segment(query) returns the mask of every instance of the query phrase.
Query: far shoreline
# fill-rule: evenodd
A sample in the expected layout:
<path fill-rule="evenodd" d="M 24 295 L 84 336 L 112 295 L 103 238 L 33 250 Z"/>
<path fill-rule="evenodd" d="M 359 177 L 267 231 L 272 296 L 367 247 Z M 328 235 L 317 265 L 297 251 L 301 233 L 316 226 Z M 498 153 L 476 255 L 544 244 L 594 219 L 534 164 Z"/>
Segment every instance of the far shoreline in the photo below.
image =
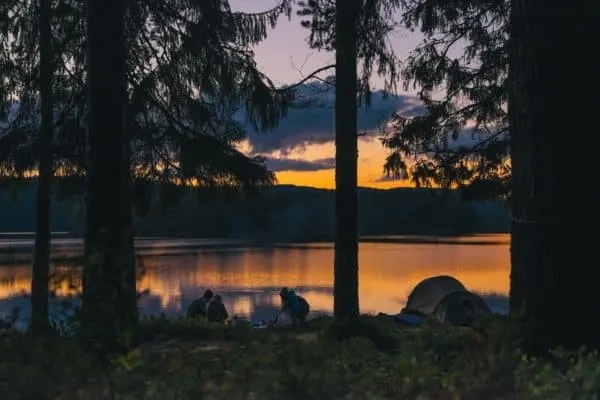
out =
<path fill-rule="evenodd" d="M 238 249 L 260 249 L 333 250 L 334 242 L 320 240 L 308 241 L 280 242 L 229 238 L 203 238 L 181 237 L 153 237 L 143 236 L 134 238 L 137 255 L 143 257 L 158 257 L 179 256 L 189 254 L 196 254 L 203 251 L 224 251 Z M 417 244 L 430 245 L 492 246 L 505 245 L 510 245 L 510 233 L 485 233 L 460 235 L 383 235 L 379 236 L 371 235 L 363 236 L 358 242 L 364 244 L 413 245 Z M 0 232 L 0 257 L 12 259 L 12 261 L 27 262 L 33 260 L 34 239 L 35 235 L 31 231 L 16 235 Z M 75 264 L 82 262 L 83 240 L 82 236 L 71 236 L 67 233 L 62 235 L 53 235 L 51 261 L 69 261 Z"/>

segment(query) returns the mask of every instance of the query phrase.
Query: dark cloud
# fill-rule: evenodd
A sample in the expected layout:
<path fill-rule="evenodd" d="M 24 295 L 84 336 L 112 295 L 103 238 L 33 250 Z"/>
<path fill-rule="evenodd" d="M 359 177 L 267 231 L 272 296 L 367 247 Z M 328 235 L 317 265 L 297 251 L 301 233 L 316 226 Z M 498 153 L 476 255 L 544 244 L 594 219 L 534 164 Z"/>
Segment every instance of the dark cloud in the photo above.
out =
<path fill-rule="evenodd" d="M 249 139 L 253 153 L 270 153 L 277 150 L 285 154 L 292 150 L 312 144 L 323 144 L 334 140 L 334 104 L 335 96 L 332 89 L 328 90 L 323 86 L 316 84 L 307 84 L 300 89 L 300 93 L 306 97 L 315 100 L 315 106 L 290 110 L 286 118 L 280 122 L 279 126 L 270 132 L 263 133 L 249 132 Z M 413 116 L 422 112 L 422 108 L 413 96 L 386 96 L 383 91 L 373 92 L 371 106 L 367 109 L 363 107 L 358 111 L 358 123 L 359 131 L 371 131 L 379 129 L 395 111 L 402 110 L 403 115 Z"/>
<path fill-rule="evenodd" d="M 266 164 L 269 169 L 276 172 L 279 171 L 315 171 L 335 168 L 335 158 L 327 158 L 310 161 L 297 159 L 277 158 L 268 157 L 266 160 Z"/>
<path fill-rule="evenodd" d="M 395 175 L 383 175 L 374 181 L 377 182 L 393 182 L 406 180 L 406 177 Z"/>

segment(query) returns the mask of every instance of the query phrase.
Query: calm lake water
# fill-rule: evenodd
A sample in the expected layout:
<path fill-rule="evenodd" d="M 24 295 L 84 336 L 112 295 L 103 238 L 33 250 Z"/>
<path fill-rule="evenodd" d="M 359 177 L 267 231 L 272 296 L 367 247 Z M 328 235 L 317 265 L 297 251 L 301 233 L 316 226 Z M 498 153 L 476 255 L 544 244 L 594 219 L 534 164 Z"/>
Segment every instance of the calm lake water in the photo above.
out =
<path fill-rule="evenodd" d="M 294 288 L 311 302 L 311 313 L 331 313 L 333 305 L 333 247 L 331 243 L 318 243 L 259 246 L 228 240 L 159 239 L 137 238 L 138 263 L 144 271 L 139 278 L 138 289 L 147 293 L 141 297 L 140 308 L 144 315 L 165 313 L 169 315 L 182 315 L 188 305 L 208 287 L 221 294 L 230 313 L 257 322 L 272 319 L 276 314 L 279 304 L 278 290 L 283 286 Z M 449 274 L 461 280 L 467 288 L 483 295 L 495 312 L 505 312 L 508 304 L 506 298 L 509 285 L 509 235 L 479 235 L 475 236 L 447 238 L 395 236 L 367 238 L 360 245 L 360 301 L 361 313 L 398 313 L 403 306 L 410 291 L 420 280 L 434 275 Z M 26 237 L 6 239 L 0 236 L 0 312 L 8 313 L 16 307 L 21 308 L 22 324 L 26 323 L 29 306 L 27 295 L 30 289 L 32 250 L 32 240 Z M 73 263 L 72 258 L 81 254 L 82 242 L 77 239 L 59 238 L 53 240 L 53 270 L 57 276 L 55 284 L 58 297 L 74 294 L 80 287 L 80 268 Z"/>

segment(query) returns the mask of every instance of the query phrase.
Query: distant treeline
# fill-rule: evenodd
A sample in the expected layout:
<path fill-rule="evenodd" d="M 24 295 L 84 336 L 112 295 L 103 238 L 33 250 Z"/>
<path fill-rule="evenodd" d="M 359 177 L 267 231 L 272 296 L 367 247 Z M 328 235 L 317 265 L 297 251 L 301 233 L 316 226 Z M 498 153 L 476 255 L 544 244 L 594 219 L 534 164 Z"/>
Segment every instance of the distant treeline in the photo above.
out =
<path fill-rule="evenodd" d="M 208 194 L 204 196 L 193 191 L 183 195 L 177 204 L 166 207 L 154 207 L 142 217 L 138 213 L 134 227 L 137 236 L 203 237 L 236 238 L 272 241 L 290 241 L 333 240 L 333 210 L 334 192 L 330 190 L 290 186 L 276 186 L 259 195 L 252 196 Z M 424 234 L 444 235 L 478 233 L 500 233 L 509 231 L 509 216 L 500 202 L 466 202 L 461 200 L 458 193 L 417 189 L 402 188 L 390 190 L 359 189 L 359 227 L 361 235 Z M 35 182 L 17 187 L 0 186 L 0 232 L 15 231 L 35 231 Z M 53 199 L 51 227 L 53 231 L 68 231 L 77 235 L 83 233 L 83 202 L 81 198 L 72 197 L 64 200 Z"/>

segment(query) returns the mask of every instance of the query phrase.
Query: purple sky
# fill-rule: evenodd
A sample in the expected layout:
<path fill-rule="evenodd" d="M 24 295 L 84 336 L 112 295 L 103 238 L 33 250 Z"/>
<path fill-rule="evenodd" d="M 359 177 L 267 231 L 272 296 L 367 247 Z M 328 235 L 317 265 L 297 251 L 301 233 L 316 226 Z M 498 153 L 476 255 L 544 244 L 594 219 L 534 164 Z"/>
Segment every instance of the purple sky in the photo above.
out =
<path fill-rule="evenodd" d="M 291 21 L 284 17 L 280 18 L 278 25 L 269 35 L 267 39 L 256 48 L 256 58 L 259 66 L 274 82 L 279 84 L 292 83 L 302 78 L 302 73 L 307 74 L 320 67 L 333 63 L 334 59 L 334 53 L 318 52 L 310 49 L 306 43 L 308 30 L 300 26 L 301 18 L 294 15 Z M 415 48 L 423 36 L 419 32 L 412 33 L 405 30 L 398 32 L 390 38 L 392 45 L 400 59 L 406 58 L 411 50 Z M 263 11 L 277 5 L 279 0 L 230 0 L 231 7 L 235 10 L 254 12 Z M 374 77 L 374 86 L 379 89 L 382 85 L 380 78 Z"/>

